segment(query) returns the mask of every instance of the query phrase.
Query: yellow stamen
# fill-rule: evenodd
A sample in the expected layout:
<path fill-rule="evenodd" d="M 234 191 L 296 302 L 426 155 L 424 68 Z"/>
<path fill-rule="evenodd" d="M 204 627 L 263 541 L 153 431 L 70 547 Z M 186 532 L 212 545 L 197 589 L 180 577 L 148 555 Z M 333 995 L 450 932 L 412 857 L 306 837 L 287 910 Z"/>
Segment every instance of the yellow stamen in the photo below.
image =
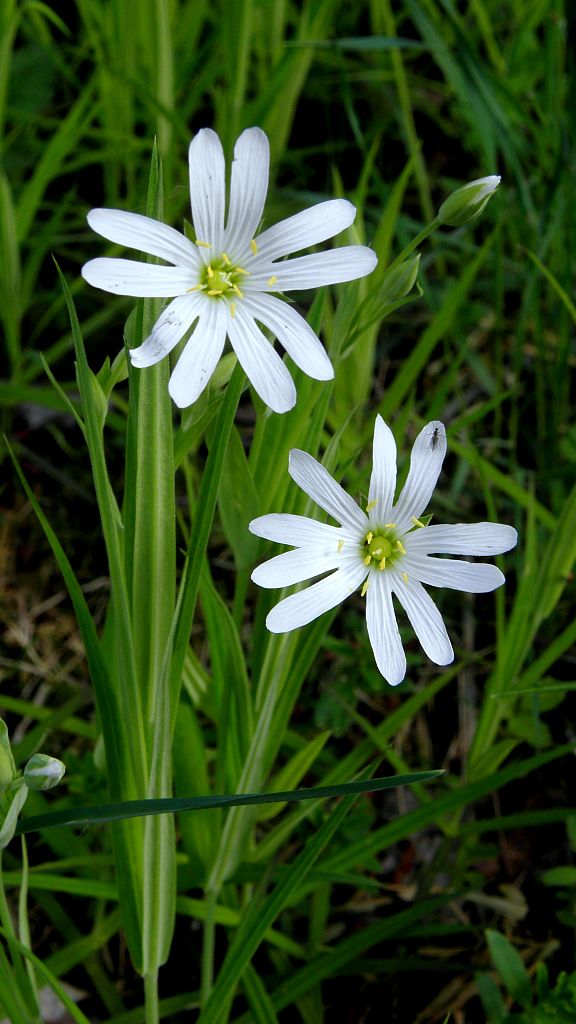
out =
<path fill-rule="evenodd" d="M 387 528 L 396 528 L 396 525 L 398 524 L 390 522 L 392 523 L 386 523 L 385 526 Z"/>
<path fill-rule="evenodd" d="M 232 285 L 233 290 L 238 296 L 240 298 L 244 298 L 243 294 L 240 289 L 236 284 Z"/>
<path fill-rule="evenodd" d="M 237 274 L 241 274 L 245 275 L 250 276 L 250 272 L 245 269 L 241 267 L 236 267 L 235 269 L 235 273 Z"/>
<path fill-rule="evenodd" d="M 369 544 L 372 542 L 373 538 L 374 535 L 372 531 L 369 531 L 366 537 L 366 543 Z"/>
<path fill-rule="evenodd" d="M 209 289 L 206 293 L 210 296 L 217 296 L 223 294 L 223 290 L 221 289 Z"/>
<path fill-rule="evenodd" d="M 382 570 L 385 568 L 386 564 L 386 557 L 383 557 L 379 563 L 379 569 Z"/>
<path fill-rule="evenodd" d="M 231 261 L 227 253 L 223 252 L 222 253 L 222 258 L 225 264 L 229 266 L 230 264 L 231 266 Z"/>
<path fill-rule="evenodd" d="M 257 256 L 258 250 L 257 243 L 253 238 L 250 242 L 250 248 L 253 254 Z"/>
<path fill-rule="evenodd" d="M 366 512 L 367 512 L 374 508 L 377 504 L 377 500 L 375 499 L 367 504 L 366 508 Z"/>
<path fill-rule="evenodd" d="M 420 520 L 413 516 L 412 515 L 411 520 L 415 526 L 422 528 L 425 528 L 425 524 L 420 521 Z"/>
<path fill-rule="evenodd" d="M 360 597 L 364 597 L 368 589 L 370 583 L 369 578 L 368 579 L 367 577 L 362 586 L 361 593 Z"/>
<path fill-rule="evenodd" d="M 268 280 L 268 285 L 271 286 L 275 284 L 278 280 L 277 276 L 272 275 Z"/>
<path fill-rule="evenodd" d="M 208 278 L 212 278 L 214 276 L 214 272 L 211 266 L 208 264 L 206 268 Z"/>
<path fill-rule="evenodd" d="M 408 584 L 409 579 L 408 574 L 404 572 L 403 574 L 402 572 L 402 578 L 405 584 Z"/>
<path fill-rule="evenodd" d="M 401 541 L 397 539 L 396 544 L 396 546 L 399 551 L 404 555 L 406 555 L 406 550 Z"/>
<path fill-rule="evenodd" d="M 204 241 L 198 240 L 200 239 L 195 239 L 195 244 L 200 247 L 207 248 L 211 248 L 211 244 Z"/>
<path fill-rule="evenodd" d="M 236 305 L 235 303 L 231 303 L 230 305 L 231 317 L 233 320 L 235 317 L 236 309 Z"/>
<path fill-rule="evenodd" d="M 203 284 L 198 284 L 194 286 L 188 289 L 187 288 L 187 293 L 193 292 L 197 290 L 204 290 L 206 286 Z"/>
<path fill-rule="evenodd" d="M 364 564 L 367 566 L 369 566 L 371 561 L 371 556 L 369 553 L 363 560 Z"/>
<path fill-rule="evenodd" d="M 341 538 L 338 542 L 337 549 L 338 552 L 341 552 L 344 546 L 344 542 Z"/>

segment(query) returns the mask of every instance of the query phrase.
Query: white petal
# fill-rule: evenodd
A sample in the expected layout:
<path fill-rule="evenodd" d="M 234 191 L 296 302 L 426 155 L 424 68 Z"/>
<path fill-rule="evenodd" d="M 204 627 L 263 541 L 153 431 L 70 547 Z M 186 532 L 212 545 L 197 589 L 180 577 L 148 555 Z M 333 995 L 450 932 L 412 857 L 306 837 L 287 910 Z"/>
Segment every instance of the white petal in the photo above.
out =
<path fill-rule="evenodd" d="M 421 645 L 427 655 L 435 664 L 444 665 L 451 663 L 454 659 L 454 654 L 443 619 L 434 602 L 417 580 L 410 578 L 408 582 L 394 580 L 393 589 L 405 610 Z"/>
<path fill-rule="evenodd" d="M 237 140 L 235 148 L 231 174 L 230 201 L 228 217 L 223 247 L 233 262 L 240 257 L 252 239 L 261 219 L 268 186 L 269 162 L 269 144 L 265 133 L 259 128 L 251 128 L 244 131 Z"/>
<path fill-rule="evenodd" d="M 439 421 L 432 421 L 424 427 L 417 437 L 412 450 L 410 467 L 406 482 L 395 507 L 392 512 L 393 521 L 397 523 L 399 530 L 409 529 L 413 524 L 412 517 L 419 518 L 428 506 L 438 478 L 446 452 L 446 437 L 444 425 Z"/>
<path fill-rule="evenodd" d="M 229 317 L 228 334 L 232 345 L 244 370 L 257 393 L 272 410 L 279 413 L 285 412 L 292 408 L 296 401 L 296 391 L 293 381 L 287 368 L 271 343 L 260 330 L 251 316 L 245 312 L 242 305 L 238 303 L 234 318 Z"/>
<path fill-rule="evenodd" d="M 177 297 L 161 314 L 153 328 L 152 332 L 142 345 L 130 351 L 131 362 L 135 366 L 141 368 L 153 365 L 166 356 L 178 343 L 190 327 L 206 302 L 206 298 L 196 293 Z"/>
<path fill-rule="evenodd" d="M 258 585 L 269 588 L 280 588 L 305 581 L 337 568 L 342 561 L 342 556 L 337 550 L 337 545 L 333 545 L 331 552 L 323 552 L 316 549 L 298 548 L 278 555 L 263 563 L 254 570 L 251 578 Z"/>
<path fill-rule="evenodd" d="M 380 416 L 378 415 L 375 423 L 373 443 L 373 466 L 370 483 L 368 504 L 376 503 L 369 513 L 369 519 L 373 522 L 382 525 L 382 519 L 390 520 L 396 483 L 396 458 L 397 454 L 395 441 L 392 432 Z"/>
<path fill-rule="evenodd" d="M 356 210 L 351 203 L 343 199 L 336 199 L 321 203 L 288 218 L 269 228 L 256 238 L 258 253 L 271 260 L 319 243 L 334 236 L 349 226 L 354 221 Z"/>
<path fill-rule="evenodd" d="M 244 307 L 276 336 L 296 364 L 308 375 L 319 380 L 333 379 L 334 374 L 333 367 L 321 343 L 309 325 L 287 302 L 281 301 L 273 296 L 260 293 L 256 296 L 245 295 Z"/>
<path fill-rule="evenodd" d="M 285 544 L 298 546 L 302 545 L 333 544 L 337 546 L 342 537 L 343 532 L 340 528 L 319 522 L 306 517 L 292 514 L 271 513 L 252 520 L 249 524 L 249 531 L 262 538 Z"/>
<path fill-rule="evenodd" d="M 272 632 L 283 633 L 307 624 L 344 600 L 360 586 L 367 573 L 366 568 L 361 561 L 355 561 L 302 591 L 288 597 L 275 606 L 269 614 L 266 621 L 267 628 Z"/>
<path fill-rule="evenodd" d="M 202 249 L 202 256 L 207 260 L 214 254 L 219 255 L 222 249 L 224 226 L 225 196 L 225 165 L 223 149 L 217 134 L 210 129 L 201 129 L 192 141 L 189 148 L 189 168 L 192 215 L 197 239 L 210 245 L 212 249 Z"/>
<path fill-rule="evenodd" d="M 223 303 L 215 302 L 206 307 L 192 335 L 185 347 L 171 376 L 169 384 L 169 392 L 176 405 L 180 408 L 188 407 L 198 398 L 208 382 L 217 364 L 223 349 L 226 335 L 227 310 Z"/>
<path fill-rule="evenodd" d="M 465 561 L 413 554 L 410 552 L 402 561 L 402 568 L 410 577 L 414 577 L 424 583 L 435 586 L 440 586 L 471 593 L 481 593 L 490 592 L 502 585 L 505 581 L 505 577 L 497 567 L 487 563 L 472 563 Z"/>
<path fill-rule="evenodd" d="M 308 495 L 341 524 L 350 528 L 358 535 L 358 544 L 363 540 L 362 533 L 368 530 L 368 520 L 357 504 L 318 461 L 307 453 L 298 449 L 292 449 L 289 456 L 289 472 L 293 479 Z"/>
<path fill-rule="evenodd" d="M 195 284 L 193 272 L 189 268 L 168 267 L 123 259 L 105 258 L 97 258 L 86 263 L 82 268 L 82 276 L 91 285 L 111 293 L 136 297 L 172 297 L 183 294 Z"/>
<path fill-rule="evenodd" d="M 390 685 L 396 686 L 404 679 L 406 672 L 406 660 L 394 612 L 388 573 L 372 572 L 366 595 L 366 618 L 368 633 L 378 669 Z"/>
<path fill-rule="evenodd" d="M 177 230 L 161 222 L 142 215 L 111 209 L 93 209 L 86 217 L 91 228 L 106 239 L 166 260 L 176 265 L 191 266 L 194 270 L 200 263 L 197 249 L 190 240 Z"/>
<path fill-rule="evenodd" d="M 444 553 L 453 554 L 490 555 L 500 554 L 513 548 L 517 541 L 517 532 L 513 527 L 497 523 L 483 522 L 478 524 L 433 525 L 423 529 L 417 529 L 404 537 L 404 544 L 408 551 L 423 554 Z"/>
<path fill-rule="evenodd" d="M 377 257 L 371 249 L 363 246 L 354 245 L 341 247 L 323 252 L 299 257 L 278 263 L 270 263 L 262 268 L 258 265 L 250 279 L 251 286 L 266 291 L 283 291 L 296 289 L 303 290 L 336 283 L 349 281 L 365 276 L 373 271 L 377 263 Z M 272 284 L 268 283 L 272 276 L 274 279 Z"/>

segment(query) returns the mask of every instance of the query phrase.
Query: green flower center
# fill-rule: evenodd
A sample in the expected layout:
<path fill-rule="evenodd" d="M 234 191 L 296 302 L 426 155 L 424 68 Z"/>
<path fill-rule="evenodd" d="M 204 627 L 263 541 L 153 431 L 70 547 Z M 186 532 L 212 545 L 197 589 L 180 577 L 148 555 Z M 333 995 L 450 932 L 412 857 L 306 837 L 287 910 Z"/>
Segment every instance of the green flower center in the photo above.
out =
<path fill-rule="evenodd" d="M 237 298 L 243 298 L 241 287 L 242 279 L 250 273 L 239 266 L 233 265 L 228 256 L 224 253 L 203 266 L 200 276 L 200 281 L 194 290 L 202 290 L 207 295 L 215 299 L 222 299 L 233 300 Z"/>
<path fill-rule="evenodd" d="M 388 568 L 400 559 L 406 552 L 402 543 L 397 537 L 395 531 L 395 524 L 390 523 L 367 533 L 362 544 L 361 553 L 365 565 L 374 568 L 381 570 Z"/>

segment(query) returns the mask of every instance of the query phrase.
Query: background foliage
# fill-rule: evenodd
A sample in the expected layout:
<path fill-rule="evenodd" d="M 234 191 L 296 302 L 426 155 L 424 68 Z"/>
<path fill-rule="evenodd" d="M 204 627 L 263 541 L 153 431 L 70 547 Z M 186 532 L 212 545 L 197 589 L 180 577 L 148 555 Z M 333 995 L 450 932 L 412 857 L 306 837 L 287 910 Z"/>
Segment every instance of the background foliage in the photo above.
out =
<path fill-rule="evenodd" d="M 306 1021 L 380 1020 L 419 1021 L 546 1020 L 538 1006 L 568 1004 L 570 984 L 551 995 L 558 973 L 573 971 L 576 816 L 573 795 L 573 583 L 576 435 L 571 409 L 574 363 L 575 150 L 569 4 L 556 0 L 496 4 L 493 0 L 379 0 L 351 4 L 336 0 L 78 0 L 73 7 L 5 0 L 0 7 L 0 307 L 4 344 L 0 395 L 2 423 L 42 509 L 61 540 L 100 632 L 105 624 L 109 577 L 84 441 L 67 405 L 79 409 L 70 321 L 52 258 L 61 266 L 78 311 L 91 368 L 118 355 L 131 300 L 107 299 L 83 285 L 78 268 L 103 248 L 87 227 L 84 214 L 95 205 L 145 212 L 153 139 L 163 164 L 165 220 L 178 226 L 189 213 L 186 154 L 190 136 L 204 125 L 217 129 L 229 154 L 241 129 L 258 123 L 271 138 L 272 168 L 267 224 L 325 197 L 344 194 L 357 204 L 356 239 L 374 245 L 381 259 L 377 277 L 318 296 L 310 312 L 338 368 L 333 390 L 298 376 L 298 406 L 286 416 L 254 420 L 252 398 L 244 395 L 231 437 L 177 721 L 174 771 L 178 795 L 278 788 L 346 781 L 377 762 L 382 773 L 444 767 L 440 781 L 358 799 L 327 843 L 333 807 L 323 802 L 232 811 L 180 816 L 176 939 L 161 978 L 162 1015 L 168 1020 L 193 1020 L 210 971 L 201 959 L 201 925 L 210 919 L 217 997 L 205 998 L 201 1020 Z M 387 687 L 374 666 L 359 599 L 295 636 L 269 641 L 262 624 L 274 596 L 255 592 L 248 573 L 267 550 L 244 530 L 254 513 L 302 510 L 285 468 L 293 444 L 325 454 L 325 462 L 359 497 L 367 488 L 374 412 L 389 420 L 403 446 L 429 418 L 446 422 L 450 451 L 433 508 L 440 522 L 492 519 L 517 526 L 521 542 L 505 559 L 506 589 L 471 599 L 447 591 L 440 600 L 459 659 L 445 671 L 429 665 L 406 629 L 409 675 L 398 691 Z M 67 764 L 66 790 L 30 796 L 26 813 L 108 799 L 98 725 L 78 628 L 58 569 L 23 490 L 3 451 L 0 613 L 3 625 L 0 705 L 19 765 L 42 746 Z M 28 841 L 31 946 L 50 976 L 71 985 L 88 1020 L 143 1021 L 141 983 L 125 956 L 108 831 L 49 830 Z M 502 186 L 477 225 L 437 231 L 422 245 L 418 285 L 407 303 L 387 309 L 385 268 L 428 222 L 446 195 L 468 179 L 502 173 Z M 206 397 L 176 425 L 175 440 L 180 538 L 186 546 L 225 372 Z M 107 468 L 120 501 L 128 401 L 121 362 L 99 377 L 110 398 L 105 429 Z M 287 873 L 321 833 L 327 842 L 312 867 L 283 888 Z M 5 885 L 22 884 L 22 855 L 15 842 L 4 857 Z M 270 678 L 282 695 L 264 732 L 257 733 Z M 251 904 L 272 917 L 257 942 Z M 231 822 L 247 841 L 230 855 Z M 210 904 L 215 872 L 220 874 L 216 906 Z"/>

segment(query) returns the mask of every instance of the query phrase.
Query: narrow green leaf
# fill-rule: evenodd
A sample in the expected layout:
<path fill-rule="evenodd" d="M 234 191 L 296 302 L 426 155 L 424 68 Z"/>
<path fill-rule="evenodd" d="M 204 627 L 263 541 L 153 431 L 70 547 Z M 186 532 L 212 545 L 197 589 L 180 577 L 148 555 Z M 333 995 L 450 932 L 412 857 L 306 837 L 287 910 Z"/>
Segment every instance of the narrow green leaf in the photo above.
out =
<path fill-rule="evenodd" d="M 328 786 L 274 793 L 254 794 L 238 794 L 202 797 L 172 798 L 126 801 L 93 807 L 68 808 L 21 820 L 16 829 L 16 834 L 22 834 L 41 829 L 69 825 L 83 825 L 116 821 L 142 816 L 229 806 L 254 805 L 269 803 L 345 796 L 368 792 L 375 792 L 436 778 L 443 774 L 443 770 L 430 770 L 402 776 L 393 776 L 354 782 L 333 786 Z"/>
<path fill-rule="evenodd" d="M 503 983 L 510 994 L 524 1009 L 532 1004 L 532 996 L 529 976 L 525 966 L 519 954 L 505 936 L 495 930 L 487 929 L 486 936 L 492 961 Z"/>

